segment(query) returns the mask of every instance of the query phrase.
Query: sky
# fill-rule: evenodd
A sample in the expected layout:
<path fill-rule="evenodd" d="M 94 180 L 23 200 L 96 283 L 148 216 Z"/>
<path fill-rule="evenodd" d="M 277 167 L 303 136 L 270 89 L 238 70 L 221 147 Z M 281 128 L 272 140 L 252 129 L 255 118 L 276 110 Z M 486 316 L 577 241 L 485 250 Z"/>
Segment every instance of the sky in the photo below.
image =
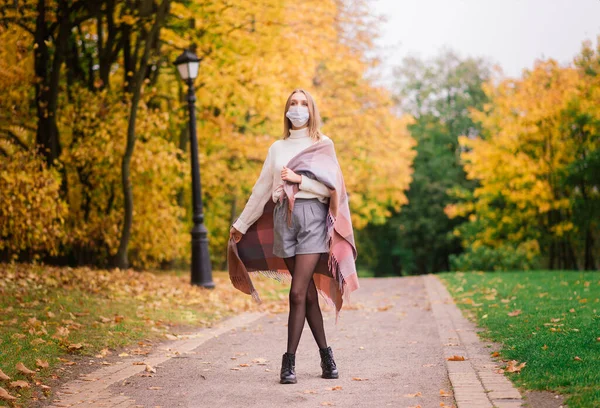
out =
<path fill-rule="evenodd" d="M 486 57 L 492 62 L 500 65 L 505 75 L 509 77 L 520 77 L 523 68 L 532 68 L 536 59 L 554 58 L 560 63 L 569 63 L 580 50 L 582 41 L 589 38 L 595 44 L 600 31 L 600 0 L 370 0 L 375 13 L 387 16 L 387 21 L 380 26 L 381 37 L 376 43 L 383 64 L 382 71 L 386 83 L 390 83 L 391 67 L 400 64 L 405 55 L 415 55 L 425 59 L 435 56 L 445 47 L 457 51 L 461 56 Z"/>

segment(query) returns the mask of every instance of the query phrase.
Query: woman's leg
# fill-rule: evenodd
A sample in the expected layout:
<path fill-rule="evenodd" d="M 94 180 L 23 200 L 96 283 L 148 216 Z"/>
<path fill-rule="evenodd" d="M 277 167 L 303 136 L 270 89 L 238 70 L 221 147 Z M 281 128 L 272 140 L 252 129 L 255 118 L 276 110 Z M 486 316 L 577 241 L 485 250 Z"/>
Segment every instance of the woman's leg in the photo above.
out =
<path fill-rule="evenodd" d="M 326 348 L 327 344 L 326 339 L 322 314 L 319 305 L 318 293 L 313 279 L 311 279 L 309 284 L 306 313 L 306 317 L 314 338 L 319 348 Z"/>
<path fill-rule="evenodd" d="M 321 310 L 319 306 L 318 293 L 313 279 L 311 279 L 309 285 L 306 304 L 306 320 L 307 320 L 312 333 L 319 348 L 326 348 L 327 346 L 326 338 Z M 294 275 L 295 263 L 295 255 L 294 257 L 284 258 L 284 260 L 292 276 Z"/>
<path fill-rule="evenodd" d="M 304 325 L 305 318 L 307 317 L 307 301 L 310 283 L 312 282 L 312 277 L 320 256 L 319 252 L 312 254 L 295 254 L 294 269 L 289 297 L 290 305 L 290 310 L 288 320 L 288 337 L 287 352 L 295 354 L 302 332 Z"/>

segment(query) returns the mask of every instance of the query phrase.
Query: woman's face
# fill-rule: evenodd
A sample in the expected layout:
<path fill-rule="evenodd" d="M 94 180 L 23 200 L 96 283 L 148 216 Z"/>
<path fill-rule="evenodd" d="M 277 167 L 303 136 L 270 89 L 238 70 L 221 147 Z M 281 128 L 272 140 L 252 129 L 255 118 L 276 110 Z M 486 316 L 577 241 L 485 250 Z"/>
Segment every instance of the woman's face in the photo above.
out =
<path fill-rule="evenodd" d="M 290 106 L 308 106 L 308 102 L 305 94 L 301 92 L 297 92 L 292 95 L 292 97 L 290 101 Z"/>

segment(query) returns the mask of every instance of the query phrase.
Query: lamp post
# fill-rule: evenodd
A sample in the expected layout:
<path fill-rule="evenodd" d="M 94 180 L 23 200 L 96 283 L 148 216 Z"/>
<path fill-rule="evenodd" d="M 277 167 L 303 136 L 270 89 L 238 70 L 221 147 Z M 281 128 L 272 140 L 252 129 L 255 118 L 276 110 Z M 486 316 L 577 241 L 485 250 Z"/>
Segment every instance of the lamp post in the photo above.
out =
<path fill-rule="evenodd" d="M 188 92 L 187 97 L 189 112 L 190 151 L 191 157 L 193 208 L 193 227 L 191 232 L 192 240 L 191 284 L 198 285 L 208 288 L 214 288 L 214 284 L 212 280 L 212 271 L 209 254 L 207 231 L 204 222 L 199 165 L 198 160 L 198 147 L 196 129 L 195 102 L 196 100 L 193 82 L 198 75 L 199 59 L 193 52 L 186 49 L 174 62 L 177 67 L 181 77 L 188 85 Z"/>

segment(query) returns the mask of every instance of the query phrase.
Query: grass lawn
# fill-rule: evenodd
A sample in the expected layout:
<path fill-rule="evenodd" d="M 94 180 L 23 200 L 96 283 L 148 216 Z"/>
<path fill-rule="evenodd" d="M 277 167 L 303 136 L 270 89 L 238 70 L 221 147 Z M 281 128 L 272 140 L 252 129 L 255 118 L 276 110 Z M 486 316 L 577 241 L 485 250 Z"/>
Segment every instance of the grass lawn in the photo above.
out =
<path fill-rule="evenodd" d="M 226 272 L 214 271 L 213 276 L 216 288 L 211 290 L 189 285 L 189 271 L 149 273 L 149 272 L 94 270 L 87 268 L 59 268 L 40 265 L 0 264 L 0 388 L 0 407 L 9 404 L 26 407 L 32 401 L 46 398 L 52 390 L 45 387 L 61 376 L 61 367 L 76 365 L 82 356 L 90 356 L 100 366 L 108 355 L 114 357 L 126 347 L 129 354 L 145 355 L 150 351 L 151 341 L 172 339 L 180 332 L 207 325 L 226 316 L 249 310 L 258 310 L 278 312 L 287 310 L 288 285 L 266 278 L 252 278 L 264 303 L 258 306 L 251 298 L 233 287 Z M 18 399 L 9 403 L 6 393 Z M 2 372 L 11 379 L 2 379 Z"/>
<path fill-rule="evenodd" d="M 519 363 L 526 363 L 519 373 L 506 374 L 520 387 L 535 390 L 551 390 L 565 395 L 568 406 L 572 408 L 583 408 L 600 407 L 600 272 L 556 271 L 529 271 L 525 272 L 496 272 L 444 273 L 437 275 L 444 281 L 459 307 L 480 326 L 487 329 L 481 336 L 504 344 L 499 356 L 505 360 L 515 360 Z"/>

